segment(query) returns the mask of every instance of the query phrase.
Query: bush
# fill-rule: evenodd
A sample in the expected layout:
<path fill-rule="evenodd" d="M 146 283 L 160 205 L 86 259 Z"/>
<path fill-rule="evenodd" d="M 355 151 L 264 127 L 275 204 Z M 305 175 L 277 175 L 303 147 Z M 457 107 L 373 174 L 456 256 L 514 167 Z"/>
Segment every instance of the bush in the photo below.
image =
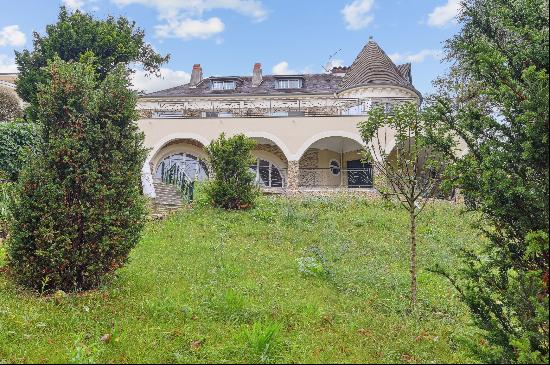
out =
<path fill-rule="evenodd" d="M 243 135 L 238 135 L 228 138 L 222 133 L 219 138 L 206 147 L 212 169 L 214 173 L 214 177 L 209 183 L 206 189 L 207 195 L 214 206 L 221 207 L 225 209 L 245 209 L 252 206 L 258 194 L 258 190 L 254 183 L 255 176 L 250 170 L 250 166 L 253 162 L 251 152 L 255 145 L 253 140 Z"/>
<path fill-rule="evenodd" d="M 17 180 L 19 173 L 27 158 L 29 150 L 35 150 L 39 139 L 39 127 L 33 123 L 17 120 L 12 122 L 0 123 L 0 178 L 5 178 L 13 181 Z"/>
<path fill-rule="evenodd" d="M 5 89 L 0 88 L 0 122 L 12 121 L 22 116 L 22 112 L 19 100 L 18 99 L 14 92 L 11 92 Z"/>
<path fill-rule="evenodd" d="M 133 120 L 137 119 L 135 94 L 129 90 L 129 74 L 121 65 L 99 82 L 91 62 L 66 62 L 56 58 L 47 68 L 51 81 L 40 86 L 38 97 L 38 117 L 43 129 L 42 139 L 35 157 L 23 169 L 16 188 L 18 201 L 14 205 L 12 211 L 14 222 L 7 245 L 9 270 L 16 282 L 30 288 L 42 291 L 62 290 L 66 292 L 91 289 L 100 285 L 106 275 L 124 264 L 130 251 L 138 241 L 145 217 L 145 207 L 140 188 L 140 171 L 146 155 L 142 136 Z M 89 60 L 94 55 L 86 55 Z"/>

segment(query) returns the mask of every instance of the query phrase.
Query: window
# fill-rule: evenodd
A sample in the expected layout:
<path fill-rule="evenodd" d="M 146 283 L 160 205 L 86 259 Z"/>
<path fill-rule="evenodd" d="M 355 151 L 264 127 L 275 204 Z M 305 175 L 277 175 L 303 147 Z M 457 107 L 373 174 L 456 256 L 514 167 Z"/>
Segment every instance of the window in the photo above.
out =
<path fill-rule="evenodd" d="M 212 90 L 230 90 L 235 89 L 235 82 L 233 81 L 212 81 Z"/>
<path fill-rule="evenodd" d="M 264 116 L 271 117 L 301 117 L 305 116 L 305 111 L 291 110 L 287 110 L 289 111 L 275 111 L 269 112 L 264 114 Z"/>
<path fill-rule="evenodd" d="M 393 114 L 394 104 L 387 102 L 386 102 L 377 101 L 373 102 L 371 107 L 374 108 L 379 108 L 381 107 L 386 114 Z"/>
<path fill-rule="evenodd" d="M 339 162 L 335 160 L 331 160 L 329 164 L 329 168 L 332 174 L 336 176 L 340 175 L 340 172 L 341 170 Z"/>
<path fill-rule="evenodd" d="M 300 79 L 279 79 L 281 80 L 277 80 L 277 88 L 280 89 L 288 89 L 301 88 L 302 86 L 302 80 Z"/>
<path fill-rule="evenodd" d="M 183 171 L 185 175 L 189 180 L 194 181 L 196 180 L 201 181 L 207 180 L 209 175 L 208 168 L 204 161 L 189 153 L 178 153 L 180 154 L 175 154 L 165 157 L 159 164 L 157 168 L 156 175 L 159 179 L 163 178 L 165 174 L 169 172 L 175 165 L 179 171 Z"/>
<path fill-rule="evenodd" d="M 230 112 L 212 112 L 208 111 L 208 112 L 203 111 L 202 113 L 201 111 L 201 117 L 204 118 L 229 118 L 233 117 L 233 114 Z"/>
<path fill-rule="evenodd" d="M 360 104 L 349 108 L 342 113 L 345 115 L 361 115 L 365 114 L 365 109 L 363 104 Z"/>
<path fill-rule="evenodd" d="M 250 166 L 251 171 L 253 172 L 256 177 L 255 181 L 258 185 L 266 187 L 284 187 L 284 180 L 282 175 L 279 169 L 275 165 L 270 162 L 266 160 L 261 159 L 257 159 L 255 164 Z"/>
<path fill-rule="evenodd" d="M 163 119 L 176 118 L 183 118 L 184 116 L 183 112 L 181 111 L 157 111 L 153 113 L 153 118 Z"/>

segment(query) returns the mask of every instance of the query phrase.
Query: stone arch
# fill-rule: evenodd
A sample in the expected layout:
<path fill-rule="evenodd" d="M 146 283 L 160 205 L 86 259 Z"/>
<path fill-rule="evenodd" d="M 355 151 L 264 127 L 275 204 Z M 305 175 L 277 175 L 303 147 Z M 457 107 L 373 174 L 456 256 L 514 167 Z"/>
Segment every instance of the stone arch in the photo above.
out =
<path fill-rule="evenodd" d="M 311 146 L 316 142 L 321 140 L 325 138 L 336 137 L 348 138 L 356 142 L 363 147 L 366 147 L 360 135 L 356 133 L 353 133 L 345 131 L 325 131 L 314 135 L 304 142 L 293 156 L 292 160 L 298 161 Z"/>
<path fill-rule="evenodd" d="M 278 147 L 281 151 L 284 157 L 287 161 L 290 159 L 291 155 L 290 151 L 287 145 L 278 137 L 272 134 L 265 132 L 244 132 L 244 135 L 250 138 L 261 138 L 269 140 L 274 143 L 274 145 Z"/>
<path fill-rule="evenodd" d="M 152 164 L 154 160 L 164 148 L 175 142 L 188 140 L 189 141 L 195 141 L 204 147 L 209 144 L 209 140 L 203 136 L 193 133 L 176 133 L 166 136 L 161 139 L 149 153 L 147 158 L 142 168 L 142 186 L 144 195 L 145 195 L 151 198 L 156 198 L 156 193 L 153 182 L 154 168 Z"/>
<path fill-rule="evenodd" d="M 256 160 L 257 164 L 255 167 L 251 167 L 256 175 L 256 181 L 264 187 L 269 188 L 281 188 L 286 185 L 288 160 L 288 147 L 279 138 L 271 134 L 262 132 L 245 132 L 244 134 L 249 138 L 254 139 L 257 143 L 256 147 L 253 149 L 252 154 Z M 268 168 L 265 164 L 266 161 L 270 164 Z"/>
<path fill-rule="evenodd" d="M 162 138 L 149 153 L 148 157 L 145 164 L 150 164 L 152 159 L 166 146 L 169 144 L 179 140 L 194 140 L 198 142 L 204 146 L 207 146 L 210 142 L 208 139 L 200 135 L 193 133 L 174 133 L 176 134 L 171 134 Z"/>
<path fill-rule="evenodd" d="M 191 155 L 197 158 L 206 162 L 207 158 L 207 154 L 205 150 L 205 145 L 198 141 L 194 139 L 178 139 L 167 143 L 153 156 L 150 162 L 151 167 L 154 174 L 161 161 L 162 161 L 170 157 L 170 156 L 184 154 Z"/>

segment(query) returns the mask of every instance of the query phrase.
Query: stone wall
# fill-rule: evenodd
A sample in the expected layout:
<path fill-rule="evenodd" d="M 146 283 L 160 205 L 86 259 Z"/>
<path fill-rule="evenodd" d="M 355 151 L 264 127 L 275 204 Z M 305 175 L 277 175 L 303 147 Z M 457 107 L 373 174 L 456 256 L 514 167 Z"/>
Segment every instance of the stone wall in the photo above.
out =
<path fill-rule="evenodd" d="M 309 148 L 303 155 L 299 161 L 299 169 L 300 167 L 299 176 L 299 186 L 314 186 L 318 185 L 318 178 L 319 180 L 318 172 L 314 170 L 302 170 L 304 169 L 319 168 L 319 150 L 314 148 Z"/>
<path fill-rule="evenodd" d="M 284 194 L 290 197 L 295 198 L 322 197 L 334 197 L 355 198 L 378 199 L 382 197 L 378 191 L 374 189 L 347 189 L 344 188 L 340 189 L 306 189 L 308 190 L 294 189 L 295 190 L 289 189 L 285 190 Z"/>
<path fill-rule="evenodd" d="M 152 118 L 153 112 L 153 110 L 151 109 L 138 109 L 140 119 L 147 119 Z"/>
<path fill-rule="evenodd" d="M 297 191 L 299 187 L 300 170 L 299 169 L 299 161 L 288 161 L 287 180 L 287 190 L 290 191 Z"/>
<path fill-rule="evenodd" d="M 185 144 L 197 147 L 201 149 L 204 149 L 204 145 L 200 142 L 194 139 L 177 139 L 165 145 L 164 148 L 165 148 L 172 145 L 179 144 Z"/>
<path fill-rule="evenodd" d="M 279 147 L 275 145 L 265 144 L 257 144 L 254 149 L 256 151 L 261 151 L 270 153 L 276 156 L 282 161 L 287 161 L 286 157 Z M 280 166 L 283 168 L 286 166 Z"/>

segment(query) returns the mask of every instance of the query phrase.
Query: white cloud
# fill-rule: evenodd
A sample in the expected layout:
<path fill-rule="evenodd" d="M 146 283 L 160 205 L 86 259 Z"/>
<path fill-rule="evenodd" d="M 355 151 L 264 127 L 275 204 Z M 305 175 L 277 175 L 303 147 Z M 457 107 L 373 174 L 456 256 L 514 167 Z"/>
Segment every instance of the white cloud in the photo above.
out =
<path fill-rule="evenodd" d="M 450 22 L 454 20 L 458 14 L 460 10 L 460 0 L 448 0 L 445 5 L 436 7 L 428 16 L 428 25 L 438 27 L 442 27 L 446 25 Z"/>
<path fill-rule="evenodd" d="M 352 30 L 358 30 L 367 27 L 371 23 L 374 18 L 374 16 L 370 13 L 374 4 L 374 0 L 356 0 L 351 3 L 347 4 L 341 11 L 344 17 L 346 24 L 347 29 Z"/>
<path fill-rule="evenodd" d="M 19 46 L 23 46 L 26 42 L 26 38 L 25 33 L 21 32 L 18 25 L 9 25 L 11 26 L 6 26 L 0 29 L 0 46 L 6 46 L 6 45 L 18 47 Z"/>
<path fill-rule="evenodd" d="M 85 0 L 63 0 L 63 4 L 68 7 L 68 8 L 73 10 L 80 9 L 85 5 Z"/>
<path fill-rule="evenodd" d="M 98 0 L 62 0 L 62 3 L 71 10 L 81 10 L 87 5 L 98 2 L 96 1 Z M 91 10 L 98 10 L 98 7 L 94 5 Z"/>
<path fill-rule="evenodd" d="M 344 61 L 340 59 L 332 59 L 326 63 L 324 67 L 325 70 L 328 71 L 335 67 L 340 67 L 344 66 Z"/>
<path fill-rule="evenodd" d="M 190 74 L 183 71 L 176 71 L 169 68 L 160 68 L 161 77 L 157 77 L 142 70 L 136 70 L 132 77 L 133 88 L 138 91 L 151 92 L 169 88 L 188 83 L 190 79 Z"/>
<path fill-rule="evenodd" d="M 174 20 L 162 25 L 157 25 L 155 28 L 157 36 L 161 38 L 180 38 L 185 40 L 194 39 L 192 38 L 206 39 L 223 31 L 225 27 L 224 23 L 218 17 L 213 17 L 207 20 L 196 20 L 192 19 Z"/>
<path fill-rule="evenodd" d="M 395 63 L 407 62 L 412 63 L 420 63 L 428 58 L 432 58 L 438 60 L 442 58 L 443 54 L 441 50 L 429 49 L 425 49 L 413 54 L 403 54 L 397 53 L 389 54 L 390 59 Z"/>
<path fill-rule="evenodd" d="M 0 54 L 0 73 L 13 73 L 17 72 L 17 66 L 15 63 L 14 59 L 10 58 L 6 55 Z"/>
<path fill-rule="evenodd" d="M 287 61 L 281 61 L 272 68 L 272 73 L 276 75 L 286 75 L 297 74 L 296 70 L 289 69 L 289 65 Z"/>
<path fill-rule="evenodd" d="M 219 9 L 226 10 L 230 10 L 252 18 L 256 23 L 265 20 L 268 14 L 261 1 L 257 0 L 110 0 L 118 6 L 125 6 L 133 4 L 138 4 L 154 8 L 157 12 L 157 18 L 164 22 L 156 26 L 157 36 L 161 38 L 170 37 L 178 37 L 186 40 L 194 38 L 206 39 L 215 34 L 222 32 L 225 27 L 221 19 L 217 17 L 211 17 L 205 21 L 203 17 L 205 12 Z"/>
<path fill-rule="evenodd" d="M 261 1 L 257 0 L 110 0 L 118 6 L 124 6 L 132 4 L 140 4 L 156 8 L 159 13 L 161 19 L 171 18 L 182 13 L 191 16 L 201 16 L 204 12 L 216 9 L 223 9 L 235 11 L 252 18 L 257 21 L 265 20 L 267 16 L 267 11 L 264 7 Z"/>
<path fill-rule="evenodd" d="M 292 69 L 289 67 L 289 63 L 286 61 L 282 61 L 273 66 L 272 69 L 272 74 L 277 75 L 285 75 L 306 74 L 312 74 L 317 72 L 311 67 L 309 66 L 304 67 L 302 70 L 296 70 Z"/>

